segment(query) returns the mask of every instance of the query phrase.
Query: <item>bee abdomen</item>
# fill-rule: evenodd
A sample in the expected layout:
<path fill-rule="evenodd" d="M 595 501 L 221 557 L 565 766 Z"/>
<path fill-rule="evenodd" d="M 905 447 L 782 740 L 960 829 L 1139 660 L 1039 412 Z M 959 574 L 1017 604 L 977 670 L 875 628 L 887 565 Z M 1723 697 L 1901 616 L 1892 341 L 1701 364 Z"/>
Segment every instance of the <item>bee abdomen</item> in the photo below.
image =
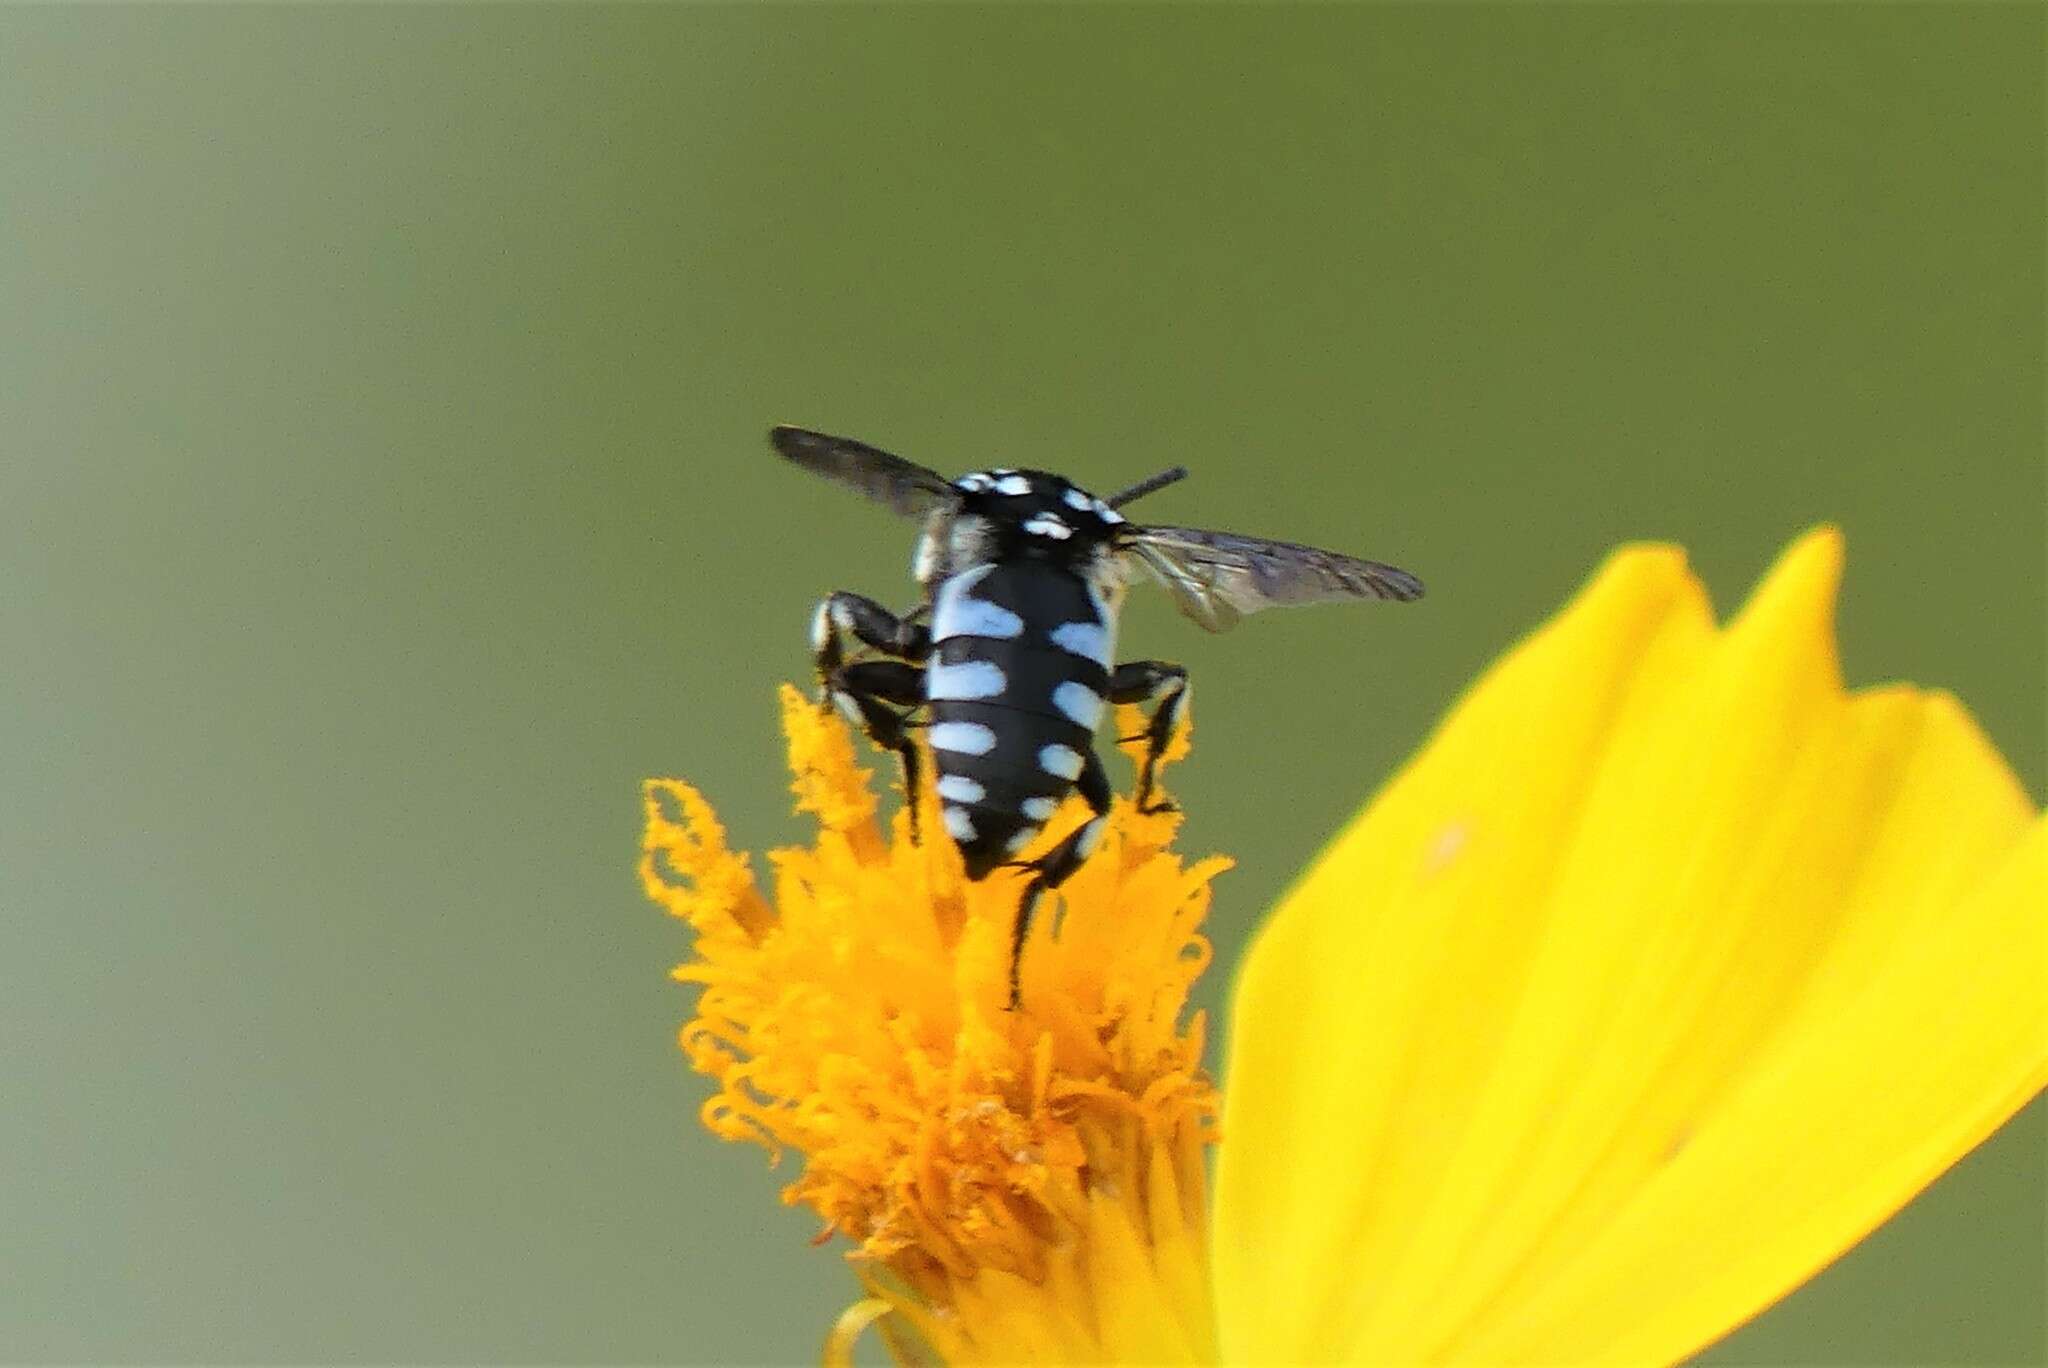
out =
<path fill-rule="evenodd" d="M 1046 566 L 1008 564 L 977 567 L 947 580 L 936 593 L 933 620 L 934 651 L 925 677 L 937 787 L 947 831 L 962 851 L 969 876 L 977 880 L 1031 844 L 1085 768 L 1108 685 L 1112 626 L 1103 605 L 1078 577 Z"/>
<path fill-rule="evenodd" d="M 936 787 L 948 833 L 961 848 L 971 878 L 979 878 L 1026 847 L 1056 811 L 1083 769 L 1092 734 L 1069 720 L 1020 711 L 991 702 L 933 700 L 929 736 L 937 772 Z"/>
<path fill-rule="evenodd" d="M 1092 733 L 1101 718 L 1109 672 L 1093 660 L 1026 640 L 1006 641 L 954 637 L 938 643 L 928 669 L 925 691 L 931 702 L 981 702 L 1011 712 L 1070 723 Z"/>

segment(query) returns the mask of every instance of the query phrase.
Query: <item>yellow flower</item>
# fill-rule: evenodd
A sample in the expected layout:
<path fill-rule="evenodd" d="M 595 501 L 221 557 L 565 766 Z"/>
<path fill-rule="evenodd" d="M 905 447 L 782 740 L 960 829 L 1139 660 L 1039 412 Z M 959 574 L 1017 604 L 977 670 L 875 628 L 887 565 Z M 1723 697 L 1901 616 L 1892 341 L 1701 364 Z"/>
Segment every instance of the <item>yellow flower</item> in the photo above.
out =
<path fill-rule="evenodd" d="M 869 1293 L 833 1331 L 833 1358 L 872 1320 L 899 1356 L 1009 1362 L 1671 1362 L 1710 1342 L 1802 1282 L 1895 1210 L 2048 1084 L 2048 827 L 1955 699 L 1902 686 L 1843 693 L 1831 628 L 1841 540 L 1826 529 L 1796 542 L 1740 615 L 1721 629 L 1675 548 L 1623 548 L 1569 607 L 1488 671 L 1415 758 L 1330 845 L 1261 931 L 1234 990 L 1214 1208 L 1205 1212 L 1201 1148 L 1218 1099 L 1199 1069 L 1201 1023 L 1177 1024 L 1186 989 L 1208 955 L 1197 928 L 1219 860 L 1184 869 L 1166 850 L 1174 822 L 1117 806 L 1110 839 L 1026 948 L 1022 1009 L 1004 1012 L 1004 947 L 1014 883 L 965 884 L 945 842 L 910 847 L 901 817 L 887 842 L 841 726 L 786 697 L 799 801 L 825 828 L 814 849 L 778 852 L 772 908 L 698 796 L 679 784 L 648 786 L 648 891 L 697 929 L 696 957 L 677 974 L 705 986 L 684 1049 L 720 1085 L 705 1118 L 718 1133 L 801 1150 L 805 1169 L 785 1192 L 847 1237 Z"/>
<path fill-rule="evenodd" d="M 1117 800 L 1101 848 L 1062 888 L 1057 930 L 1048 899 L 1023 950 L 1020 1007 L 1008 1008 L 1011 931 L 1021 880 L 1002 876 L 970 884 L 949 841 L 912 842 L 904 813 L 884 840 L 868 771 L 858 769 L 847 726 L 785 685 L 781 699 L 798 807 L 822 827 L 815 847 L 775 852 L 775 906 L 765 901 L 703 798 L 682 783 L 650 781 L 642 877 L 651 896 L 694 927 L 696 956 L 675 977 L 704 987 L 681 1043 L 693 1066 L 719 1083 L 703 1119 L 717 1135 L 801 1151 L 805 1168 L 782 1195 L 854 1242 L 855 1266 L 873 1293 L 841 1322 L 835 1353 L 881 1312 L 895 1309 L 904 1325 L 884 1324 L 894 1344 L 913 1333 L 951 1361 L 1212 1361 L 1216 1354 L 1204 1259 L 1204 1155 L 1218 1099 L 1202 1068 L 1203 1020 L 1180 1021 L 1188 990 L 1211 957 L 1198 929 L 1223 858 L 1186 866 L 1166 850 L 1180 819 Z M 1085 818 L 1086 806 L 1074 798 L 1038 841 L 1041 850 Z M 943 830 L 928 791 L 922 829 Z M 1186 732 L 1163 760 L 1185 754 Z"/>

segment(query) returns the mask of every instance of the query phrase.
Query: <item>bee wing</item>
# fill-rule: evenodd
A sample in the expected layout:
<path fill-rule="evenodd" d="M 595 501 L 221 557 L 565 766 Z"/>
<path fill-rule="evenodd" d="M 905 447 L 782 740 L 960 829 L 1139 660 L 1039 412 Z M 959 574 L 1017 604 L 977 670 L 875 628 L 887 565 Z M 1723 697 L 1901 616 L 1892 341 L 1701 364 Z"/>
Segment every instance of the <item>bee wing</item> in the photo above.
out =
<path fill-rule="evenodd" d="M 1182 613 L 1209 631 L 1220 632 L 1234 625 L 1242 615 L 1275 606 L 1357 599 L 1411 600 L 1422 596 L 1423 584 L 1410 573 L 1391 566 L 1297 544 L 1200 529 L 1166 526 L 1133 527 L 1123 544 L 1172 595 Z"/>
<path fill-rule="evenodd" d="M 770 439 L 777 452 L 794 464 L 850 488 L 905 516 L 921 516 L 942 502 L 958 499 L 958 491 L 943 477 L 933 471 L 853 439 L 833 436 L 780 424 L 771 430 Z"/>

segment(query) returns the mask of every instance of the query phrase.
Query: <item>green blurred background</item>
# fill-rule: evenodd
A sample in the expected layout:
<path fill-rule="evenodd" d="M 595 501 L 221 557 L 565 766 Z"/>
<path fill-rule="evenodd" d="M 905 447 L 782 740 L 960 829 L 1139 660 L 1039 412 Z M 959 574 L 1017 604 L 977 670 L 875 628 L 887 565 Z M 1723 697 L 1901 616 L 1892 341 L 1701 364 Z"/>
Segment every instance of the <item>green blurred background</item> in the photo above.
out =
<path fill-rule="evenodd" d="M 1681 539 L 1726 607 L 1798 528 L 1838 518 L 1851 537 L 1843 645 L 1852 682 L 1904 677 L 1957 689 L 2039 796 L 2044 788 L 2043 9 L 2032 6 L 656 7 L 10 8 L 0 13 L 0 914 L 0 1357 L 43 1360 L 808 1361 L 850 1284 L 754 1150 L 707 1140 L 672 1034 L 688 998 L 664 978 L 685 937 L 636 894 L 637 779 L 689 775 L 753 847 L 791 838 L 771 686 L 803 672 L 806 613 L 829 586 L 902 597 L 908 528 L 772 461 L 762 435 L 778 419 L 864 436 L 951 471 L 994 462 L 1052 466 L 1106 488 L 1179 460 L 1197 473 L 1153 514 L 1321 542 L 1412 565 L 1432 587 L 1418 608 L 1282 614 L 1209 639 L 1148 598 L 1125 628 L 1131 649 L 1187 661 L 1201 684 L 1200 749 L 1179 776 L 1191 849 L 1235 852 L 1214 927 L 1227 966 L 1265 904 L 1483 664 L 1563 598 L 1617 539 Z M 2044 1117 L 2039 1105 L 1860 1250 L 1707 1357 L 1716 1362 L 2038 1361 L 2044 1349 Z"/>

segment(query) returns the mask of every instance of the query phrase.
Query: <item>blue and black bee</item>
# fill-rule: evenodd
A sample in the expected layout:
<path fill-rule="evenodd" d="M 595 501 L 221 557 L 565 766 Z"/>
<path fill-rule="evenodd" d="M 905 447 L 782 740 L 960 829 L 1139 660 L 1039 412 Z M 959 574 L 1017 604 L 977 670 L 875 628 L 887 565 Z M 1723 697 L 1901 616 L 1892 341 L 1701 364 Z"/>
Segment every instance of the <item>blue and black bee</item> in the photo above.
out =
<path fill-rule="evenodd" d="M 1155 660 L 1115 663 L 1114 645 L 1123 593 L 1134 561 L 1167 588 L 1184 614 L 1210 631 L 1224 631 L 1246 613 L 1277 605 L 1353 599 L 1413 600 L 1424 592 L 1417 578 L 1394 567 L 1299 545 L 1190 528 L 1129 523 L 1117 509 L 1187 475 L 1177 466 L 1103 500 L 1043 470 L 991 469 L 951 479 L 858 441 L 782 426 L 770 434 L 781 456 L 924 523 L 912 565 L 924 602 L 900 618 L 868 597 L 837 590 L 819 604 L 811 630 L 815 662 L 824 693 L 879 746 L 899 756 L 914 823 L 921 762 L 910 730 L 921 722 L 932 754 L 944 825 L 976 881 L 1008 863 L 1032 842 L 1069 792 L 1077 789 L 1094 813 L 1090 820 L 1033 862 L 1012 935 L 1011 1002 L 1017 1001 L 1019 957 L 1036 901 L 1071 875 L 1099 843 L 1112 793 L 1092 740 L 1106 703 L 1152 704 L 1134 800 L 1143 811 L 1162 810 L 1153 793 L 1158 758 L 1171 740 L 1188 696 L 1184 668 Z M 885 658 L 848 660 L 845 635 Z"/>

